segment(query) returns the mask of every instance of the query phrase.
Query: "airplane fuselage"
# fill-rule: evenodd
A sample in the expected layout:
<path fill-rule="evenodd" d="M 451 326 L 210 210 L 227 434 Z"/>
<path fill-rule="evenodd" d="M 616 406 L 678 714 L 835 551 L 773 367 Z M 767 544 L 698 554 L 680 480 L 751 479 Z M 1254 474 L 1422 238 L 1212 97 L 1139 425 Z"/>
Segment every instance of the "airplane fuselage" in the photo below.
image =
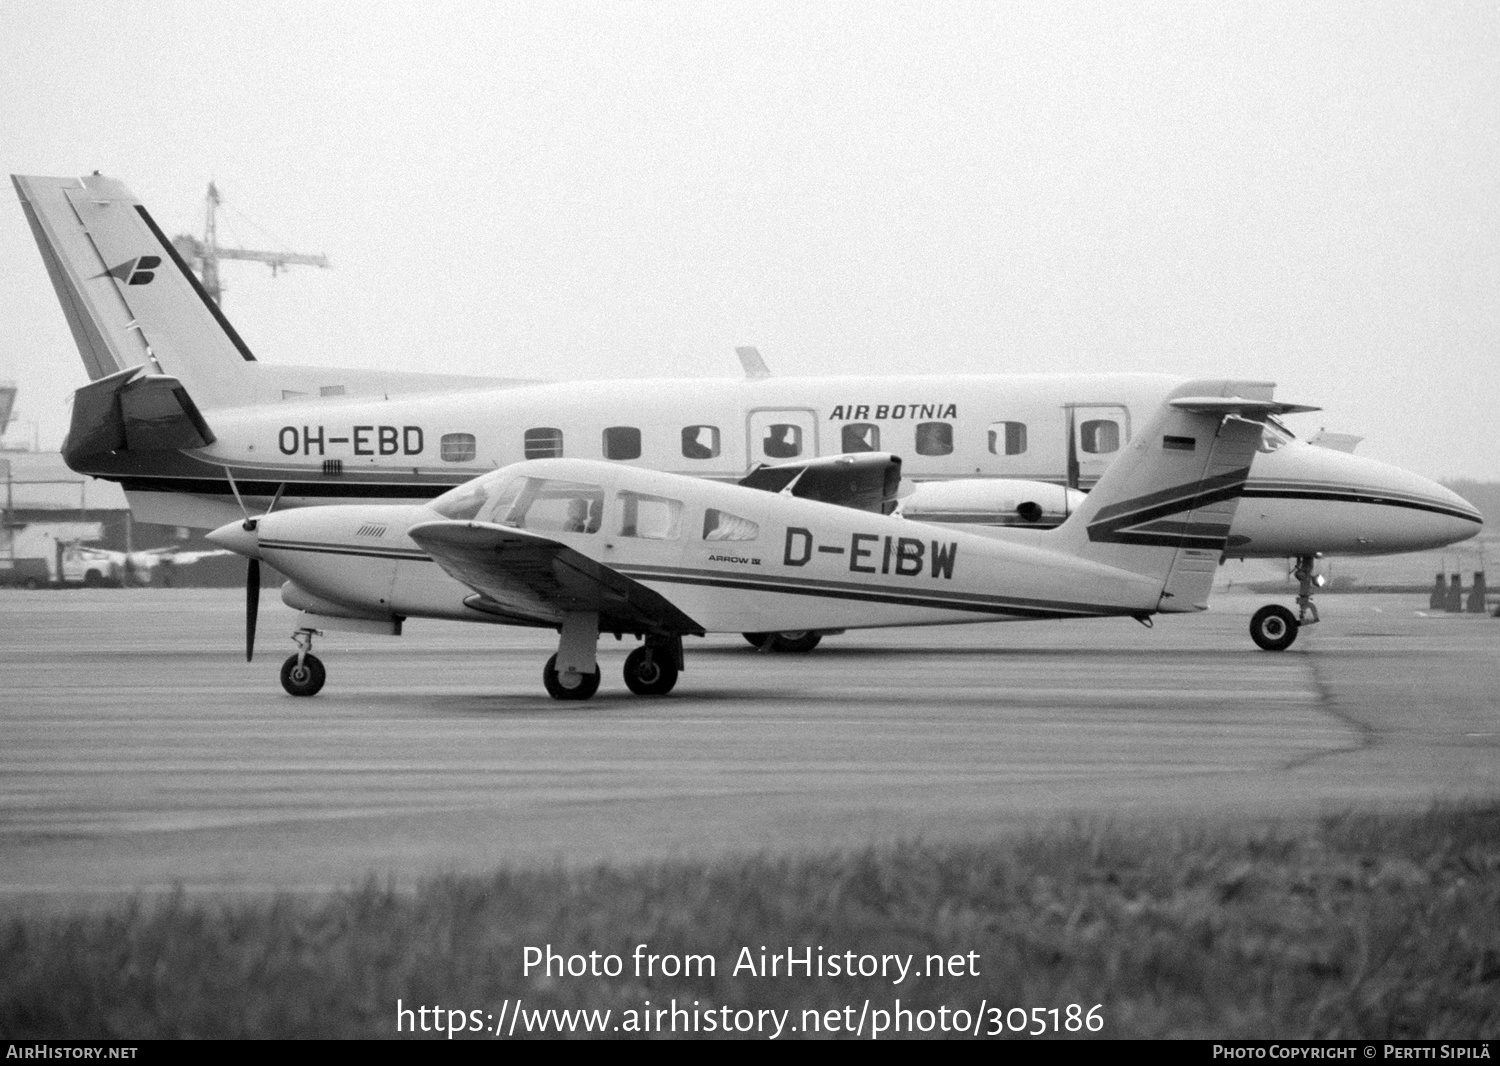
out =
<path fill-rule="evenodd" d="M 960 482 L 978 498 L 986 485 L 1018 480 L 1062 485 L 1070 476 L 1084 489 L 1093 484 L 1177 380 L 1161 375 L 1004 375 L 607 381 L 531 384 L 374 400 L 299 394 L 280 402 L 205 412 L 216 437 L 209 446 L 189 452 L 113 453 L 74 458 L 76 469 L 121 480 L 140 518 L 210 528 L 240 515 L 236 487 L 252 512 L 264 510 L 278 494 L 277 508 L 356 502 L 420 503 L 481 472 L 529 458 L 564 457 L 600 459 L 716 480 L 736 480 L 754 465 L 849 452 L 884 450 L 900 454 L 908 483 L 935 482 Z M 1478 531 L 1480 516 L 1465 501 L 1425 478 L 1358 456 L 1271 434 L 1257 458 L 1225 554 L 1243 558 L 1319 554 L 1377 554 L 1442 546 Z M 971 507 L 931 514 L 933 520 L 982 527 L 1028 524 L 982 500 Z M 332 392 L 348 372 L 329 371 Z M 1041 525 L 1056 524 L 1064 515 L 1054 510 Z"/>

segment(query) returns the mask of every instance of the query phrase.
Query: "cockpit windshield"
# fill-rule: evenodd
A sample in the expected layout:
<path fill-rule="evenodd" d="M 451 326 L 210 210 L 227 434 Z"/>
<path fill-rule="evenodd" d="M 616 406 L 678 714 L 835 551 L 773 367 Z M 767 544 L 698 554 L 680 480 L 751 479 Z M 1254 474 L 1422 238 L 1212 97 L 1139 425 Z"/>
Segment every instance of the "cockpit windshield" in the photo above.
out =
<path fill-rule="evenodd" d="M 494 498 L 503 483 L 514 476 L 507 471 L 501 470 L 486 474 L 464 483 L 435 498 L 429 506 L 447 519 L 458 521 L 473 520 L 488 501 Z"/>
<path fill-rule="evenodd" d="M 1265 421 L 1261 441 L 1257 449 L 1262 453 L 1268 453 L 1276 451 L 1290 441 L 1296 439 L 1294 434 L 1287 426 L 1274 416 L 1268 416 Z"/>

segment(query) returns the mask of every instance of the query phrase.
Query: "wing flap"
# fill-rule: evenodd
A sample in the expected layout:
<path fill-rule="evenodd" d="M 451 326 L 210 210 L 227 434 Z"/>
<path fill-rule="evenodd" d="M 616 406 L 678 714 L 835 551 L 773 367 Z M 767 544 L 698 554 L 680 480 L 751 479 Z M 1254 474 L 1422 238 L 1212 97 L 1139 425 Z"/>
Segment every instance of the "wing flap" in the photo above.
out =
<path fill-rule="evenodd" d="M 705 635 L 703 627 L 654 590 L 556 541 L 514 528 L 478 522 L 435 521 L 414 526 L 407 533 L 444 571 L 479 594 L 475 607 L 499 615 L 513 615 L 559 625 L 569 612 L 598 612 L 601 630 L 697 635 Z"/>

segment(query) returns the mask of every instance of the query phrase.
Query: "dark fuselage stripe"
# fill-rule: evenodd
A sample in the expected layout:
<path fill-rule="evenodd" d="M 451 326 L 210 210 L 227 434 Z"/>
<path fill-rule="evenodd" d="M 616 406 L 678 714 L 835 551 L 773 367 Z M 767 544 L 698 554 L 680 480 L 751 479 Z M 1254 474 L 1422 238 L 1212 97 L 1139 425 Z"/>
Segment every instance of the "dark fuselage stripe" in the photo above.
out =
<path fill-rule="evenodd" d="M 458 477 L 450 483 L 383 483 L 379 482 L 270 480 L 236 481 L 241 493 L 248 496 L 273 496 L 281 489 L 283 498 L 378 499 L 429 500 L 470 479 L 471 475 Z M 1400 508 L 1443 515 L 1482 524 L 1482 518 L 1473 513 L 1423 498 L 1402 498 L 1355 489 L 1300 488 L 1289 485 L 1258 489 L 1252 480 L 1239 492 L 1242 497 L 1292 501 L 1318 500 Z M 184 477 L 155 477 L 90 475 L 118 481 L 124 489 L 132 491 L 180 493 L 233 497 L 228 480 Z M 983 516 L 972 513 L 953 513 L 950 520 L 955 524 L 996 524 Z M 924 515 L 910 515 L 913 521 L 935 521 Z M 1017 523 L 1006 521 L 999 524 L 1010 525 Z M 1192 505 L 1186 501 L 1182 510 Z"/>

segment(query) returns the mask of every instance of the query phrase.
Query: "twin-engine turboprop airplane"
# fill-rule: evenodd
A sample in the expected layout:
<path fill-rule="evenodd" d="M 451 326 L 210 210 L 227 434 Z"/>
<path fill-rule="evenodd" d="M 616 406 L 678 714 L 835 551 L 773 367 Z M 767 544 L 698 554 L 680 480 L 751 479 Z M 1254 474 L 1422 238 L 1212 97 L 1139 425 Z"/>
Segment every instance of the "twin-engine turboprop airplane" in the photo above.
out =
<path fill-rule="evenodd" d="M 272 565 L 290 577 L 282 599 L 303 612 L 294 635 L 300 649 L 282 665 L 282 684 L 292 695 L 316 694 L 327 676 L 310 643 L 321 625 L 397 633 L 408 616 L 557 628 L 561 641 L 542 672 L 545 688 L 556 699 L 587 699 L 601 683 L 595 650 L 600 633 L 633 634 L 644 641 L 625 661 L 625 684 L 638 695 L 662 695 L 672 689 L 683 666 L 682 637 L 724 632 L 843 629 L 1001 620 L 1151 615 L 1203 610 L 1266 420 L 1287 405 L 1244 395 L 1254 384 L 1203 380 L 1179 387 L 1063 525 L 1018 542 L 772 492 L 595 461 L 560 459 L 526 461 L 486 474 L 424 505 L 311 507 L 228 524 L 208 535 L 217 544 Z"/>
<path fill-rule="evenodd" d="M 1154 374 L 770 377 L 746 349 L 746 379 L 541 382 L 268 365 L 258 362 L 143 206 L 119 181 L 95 175 L 79 179 L 12 177 L 92 383 L 77 391 L 64 456 L 73 470 L 119 482 L 140 520 L 209 529 L 250 512 L 334 503 L 422 503 L 484 471 L 533 457 L 595 458 L 733 483 L 755 466 L 882 451 L 900 454 L 911 490 L 900 504 L 906 517 L 984 530 L 1056 526 L 1123 449 L 1180 379 Z M 1322 555 L 1391 553 L 1435 548 L 1472 536 L 1482 527 L 1479 512 L 1441 485 L 1381 463 L 1300 440 L 1269 417 L 1224 552 L 1227 558 L 1293 558 L 1301 581 L 1297 615 L 1276 604 L 1256 613 L 1250 633 L 1265 648 L 1295 638 L 1299 624 L 1314 621 L 1315 559 Z M 810 647 L 814 632 L 786 647 Z"/>

